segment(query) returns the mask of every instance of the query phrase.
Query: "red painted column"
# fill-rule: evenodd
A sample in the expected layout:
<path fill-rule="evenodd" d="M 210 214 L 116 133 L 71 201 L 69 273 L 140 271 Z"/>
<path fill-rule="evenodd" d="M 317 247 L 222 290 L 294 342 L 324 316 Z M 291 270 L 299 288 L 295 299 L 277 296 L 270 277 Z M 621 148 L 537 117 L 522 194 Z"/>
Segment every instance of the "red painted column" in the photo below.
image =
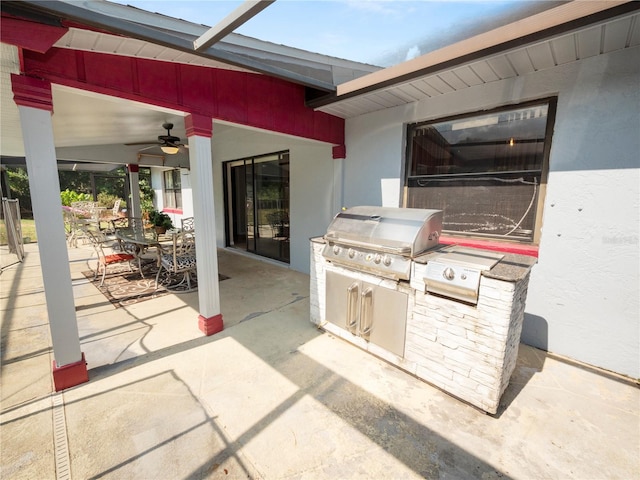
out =
<path fill-rule="evenodd" d="M 38 237 L 47 241 L 38 242 L 46 303 L 54 356 L 52 371 L 54 387 L 57 391 L 88 381 L 88 373 L 84 355 L 81 351 L 65 235 L 51 116 L 53 110 L 51 85 L 48 81 L 12 74 L 12 87 L 20 115 L 32 203 Z"/>
<path fill-rule="evenodd" d="M 216 239 L 216 230 L 213 181 L 213 167 L 211 149 L 212 127 L 212 118 L 208 116 L 191 114 L 185 118 L 186 133 L 189 141 L 189 149 L 195 226 L 199 308 L 198 327 L 206 336 L 221 332 L 224 327 L 220 306 L 218 270 Z"/>

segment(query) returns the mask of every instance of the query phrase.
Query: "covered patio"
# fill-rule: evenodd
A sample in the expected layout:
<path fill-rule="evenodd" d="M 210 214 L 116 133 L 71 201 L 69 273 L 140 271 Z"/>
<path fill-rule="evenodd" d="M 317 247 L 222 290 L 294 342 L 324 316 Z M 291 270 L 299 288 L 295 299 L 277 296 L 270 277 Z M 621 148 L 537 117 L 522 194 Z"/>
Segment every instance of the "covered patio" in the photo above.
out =
<path fill-rule="evenodd" d="M 269 136 L 269 146 L 261 153 L 288 152 L 302 145 L 315 153 L 298 155 L 301 160 L 344 158 L 344 119 L 310 109 L 304 104 L 307 94 L 334 90 L 332 64 L 316 55 L 309 75 L 296 73 L 301 61 L 294 58 L 285 68 L 213 48 L 210 40 L 192 55 L 193 45 L 186 37 L 196 40 L 210 29 L 173 19 L 169 28 L 159 16 L 116 5 L 21 2 L 3 5 L 3 79 L 9 88 L 3 90 L 3 122 L 15 130 L 10 146 L 3 145 L 3 153 L 25 157 L 38 236 L 49 241 L 40 245 L 45 289 L 55 360 L 52 368 L 56 391 L 87 381 L 86 354 L 81 351 L 63 241 L 57 173 L 58 160 L 125 163 L 128 167 L 131 204 L 127 215 L 141 218 L 139 199 L 139 166 L 150 165 L 180 170 L 180 177 L 189 176 L 188 211 L 196 220 L 195 242 L 212 248 L 197 248 L 198 306 L 194 321 L 205 336 L 217 333 L 225 328 L 219 301 L 218 269 L 215 246 L 226 242 L 220 226 L 226 214 L 221 204 L 223 185 L 220 166 L 214 162 L 214 149 L 224 145 L 234 147 L 233 159 L 247 155 L 233 142 L 223 142 L 225 134 L 247 136 Z M 178 139 L 179 145 L 154 145 L 155 150 L 139 147 L 148 144 L 159 124 L 167 129 L 167 138 Z M 349 75 L 368 72 L 354 62 L 340 61 Z M 149 54 L 144 47 L 131 54 L 131 45 L 160 47 L 165 54 Z M 298 238 L 297 263 L 307 251 L 301 240 L 311 234 Z M 285 56 L 279 47 L 269 54 L 281 61 Z M 163 56 L 189 52 L 188 60 Z M 259 51 L 253 46 L 244 48 L 248 57 Z M 105 49 L 88 48 L 88 43 L 102 43 Z M 164 155 L 167 146 L 181 152 Z M 273 137 L 285 145 L 275 148 Z M 105 46 L 115 41 L 119 46 Z"/>
<path fill-rule="evenodd" d="M 96 261 L 88 245 L 68 250 L 81 347 L 87 356 L 90 382 L 53 394 L 50 370 L 53 359 L 37 244 L 28 244 L 24 263 L 6 269 L 0 277 L 2 320 L 2 451 L 2 478 L 575 478 L 634 478 L 640 467 L 638 421 L 639 388 L 622 377 L 560 358 L 521 344 L 517 366 L 497 415 L 491 417 L 312 325 L 309 319 L 309 276 L 221 248 L 217 253 L 220 271 L 230 278 L 220 283 L 221 308 L 226 329 L 213 337 L 203 336 L 192 320 L 198 309 L 197 294 L 172 294 L 117 309 L 81 273 Z"/>

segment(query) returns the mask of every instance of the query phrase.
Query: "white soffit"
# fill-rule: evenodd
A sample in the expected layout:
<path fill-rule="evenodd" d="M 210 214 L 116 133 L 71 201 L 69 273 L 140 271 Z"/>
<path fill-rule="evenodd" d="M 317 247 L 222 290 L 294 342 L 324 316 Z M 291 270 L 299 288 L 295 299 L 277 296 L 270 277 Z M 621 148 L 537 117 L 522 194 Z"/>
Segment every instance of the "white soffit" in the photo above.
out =
<path fill-rule="evenodd" d="M 70 28 L 68 32 L 56 42 L 55 47 L 109 54 L 120 55 L 139 58 L 211 67 L 229 70 L 249 72 L 249 70 L 213 60 L 194 54 L 183 52 L 137 39 L 76 28 Z"/>
<path fill-rule="evenodd" d="M 344 118 L 350 118 L 371 112 L 403 105 L 461 90 L 475 86 L 521 76 L 537 71 L 553 68 L 560 65 L 619 50 L 640 46 L 640 13 L 634 13 L 550 39 L 510 50 L 449 69 L 386 87 L 381 88 L 320 107 L 316 110 Z M 374 80 L 385 71 L 381 71 L 338 86 L 338 96 L 365 87 L 365 82 Z M 414 61 L 422 61 L 431 54 L 427 54 Z M 394 72 L 387 72 L 387 77 Z M 391 66 L 387 71 L 395 69 Z"/>
<path fill-rule="evenodd" d="M 20 74 L 20 69 L 18 48 L 4 43 L 0 43 L 0 92 L 3 92 L 0 96 L 0 154 L 10 156 L 20 156 L 24 155 L 24 146 L 22 133 L 20 124 L 18 108 L 13 98 L 13 94 L 11 80 L 11 74 Z"/>

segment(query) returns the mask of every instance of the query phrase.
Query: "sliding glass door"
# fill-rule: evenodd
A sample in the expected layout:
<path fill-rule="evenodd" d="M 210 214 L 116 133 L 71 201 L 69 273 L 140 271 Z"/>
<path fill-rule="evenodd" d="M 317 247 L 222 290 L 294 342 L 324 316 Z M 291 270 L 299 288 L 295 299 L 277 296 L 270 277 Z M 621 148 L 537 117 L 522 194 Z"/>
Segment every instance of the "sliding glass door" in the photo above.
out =
<path fill-rule="evenodd" d="M 233 161 L 225 163 L 225 203 L 227 230 L 227 245 L 284 262 L 289 263 L 289 152 L 279 153 Z"/>

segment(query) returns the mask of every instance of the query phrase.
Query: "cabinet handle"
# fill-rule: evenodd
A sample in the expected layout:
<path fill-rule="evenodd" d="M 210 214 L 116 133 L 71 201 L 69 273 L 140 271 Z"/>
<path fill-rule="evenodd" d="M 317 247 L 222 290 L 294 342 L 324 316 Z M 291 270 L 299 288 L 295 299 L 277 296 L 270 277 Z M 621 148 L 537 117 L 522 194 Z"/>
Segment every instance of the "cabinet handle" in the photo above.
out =
<path fill-rule="evenodd" d="M 359 286 L 357 282 L 353 282 L 348 288 L 347 313 L 347 327 L 352 334 L 356 334 L 356 330 L 358 321 L 357 313 L 358 301 L 359 295 L 358 294 Z"/>
<path fill-rule="evenodd" d="M 362 299 L 361 303 L 360 324 L 360 333 L 361 337 L 368 341 L 370 336 L 372 326 L 371 315 L 372 305 L 373 289 L 369 287 L 364 290 L 361 295 Z"/>

